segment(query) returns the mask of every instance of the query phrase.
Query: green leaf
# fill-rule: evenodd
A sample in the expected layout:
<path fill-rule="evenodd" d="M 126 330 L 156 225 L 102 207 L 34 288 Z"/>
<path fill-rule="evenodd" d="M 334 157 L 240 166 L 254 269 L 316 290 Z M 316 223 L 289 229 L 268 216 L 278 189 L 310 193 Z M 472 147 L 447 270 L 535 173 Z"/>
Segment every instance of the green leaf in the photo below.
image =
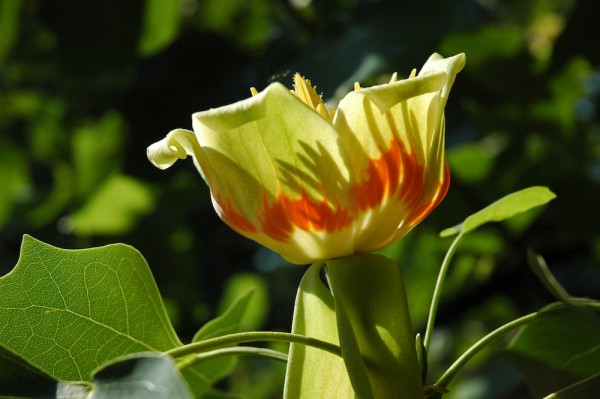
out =
<path fill-rule="evenodd" d="M 31 397 L 49 397 L 56 392 L 56 385 L 57 381 L 43 374 L 11 353 L 0 347 L 0 397 L 6 396 Z"/>
<path fill-rule="evenodd" d="M 198 331 L 194 337 L 193 342 L 197 342 L 203 340 L 234 333 L 241 332 L 239 328 L 242 320 L 254 293 L 253 288 L 242 295 L 222 314 L 216 318 L 208 322 Z"/>
<path fill-rule="evenodd" d="M 238 325 L 233 332 L 252 331 L 261 329 L 268 315 L 269 304 L 268 291 L 268 287 L 264 277 L 256 273 L 238 273 L 228 279 L 217 308 L 220 313 L 226 313 L 239 299 L 247 294 L 249 290 L 253 291 L 250 300 L 245 306 L 242 315 L 242 319 L 238 321 Z"/>
<path fill-rule="evenodd" d="M 148 56 L 158 52 L 171 43 L 175 38 L 179 30 L 180 14 L 180 0 L 146 0 L 143 25 L 138 46 L 138 52 L 143 56 Z"/>
<path fill-rule="evenodd" d="M 7 0 L 0 0 L 0 64 L 2 63 L 12 48 L 18 35 L 20 21 L 21 17 L 20 15 L 24 6 L 25 6 L 26 2 Z"/>
<path fill-rule="evenodd" d="M 208 339 L 229 334 L 240 332 L 240 327 L 248 310 L 255 291 L 250 289 L 232 303 L 228 309 L 222 314 L 216 318 L 206 323 L 194 336 L 193 342 L 197 342 Z M 227 356 L 214 359 L 183 370 L 182 373 L 188 382 L 196 397 L 202 397 L 210 392 L 213 384 L 231 373 L 237 365 L 237 357 L 233 356 Z"/>
<path fill-rule="evenodd" d="M 284 398 L 290 399 L 305 398 L 355 398 L 343 360 L 339 357 L 327 352 L 304 345 L 291 343 L 290 347 L 288 364 L 285 381 Z M 339 344 L 334 302 L 333 297 L 321 279 L 320 274 L 324 264 L 314 264 L 306 272 L 300 284 L 296 299 L 292 329 L 292 333 L 304 335 L 337 345 Z"/>
<path fill-rule="evenodd" d="M 580 311 L 575 311 L 567 314 L 538 321 L 524 328 L 513 340 L 508 351 L 509 358 L 523 373 L 531 390 L 535 397 L 541 397 L 562 389 L 584 379 L 600 373 L 600 321 L 596 315 Z"/>
<path fill-rule="evenodd" d="M 410 398 L 423 398 L 423 389 L 421 375 L 421 368 L 417 359 L 415 344 L 404 285 L 399 267 L 391 259 L 375 254 L 356 254 L 351 256 L 327 261 L 327 276 L 334 297 L 336 318 L 341 350 L 354 390 L 360 398 L 390 398 L 395 397 Z"/>
<path fill-rule="evenodd" d="M 95 387 L 89 399 L 192 399 L 194 398 L 171 358 L 158 356 L 151 354 L 132 357 L 117 361 L 103 368 L 94 375 Z"/>
<path fill-rule="evenodd" d="M 547 396 L 543 399 L 575 399 L 596 397 L 600 391 L 600 373 L 599 373 L 571 385 Z"/>
<path fill-rule="evenodd" d="M 57 380 L 72 381 L 91 381 L 92 371 L 104 363 L 123 355 L 140 352 L 161 352 L 181 345 L 169 321 L 154 280 L 146 262 L 138 251 L 124 244 L 116 244 L 103 247 L 81 250 L 66 250 L 53 247 L 24 235 L 19 262 L 12 271 L 0 279 L 0 345 Z"/>
<path fill-rule="evenodd" d="M 532 208 L 544 205 L 557 196 L 545 187 L 536 186 L 524 189 L 508 195 L 500 199 L 474 214 L 466 218 L 462 224 L 443 230 L 440 234 L 441 237 L 448 237 L 459 233 L 466 234 L 487 223 L 492 222 L 497 222 L 506 220 L 520 213 L 525 212 Z"/>
<path fill-rule="evenodd" d="M 150 190 L 145 184 L 133 178 L 121 175 L 114 175 L 105 181 L 91 197 L 86 204 L 69 218 L 73 231 L 79 235 L 112 235 L 125 233 L 132 229 L 139 218 L 153 209 L 154 205 L 154 200 Z"/>
<path fill-rule="evenodd" d="M 544 285 L 557 300 L 570 304 L 573 304 L 571 297 L 568 293 L 556 279 L 549 269 L 545 261 L 542 256 L 536 254 L 530 249 L 527 254 L 529 264 L 533 271 Z"/>

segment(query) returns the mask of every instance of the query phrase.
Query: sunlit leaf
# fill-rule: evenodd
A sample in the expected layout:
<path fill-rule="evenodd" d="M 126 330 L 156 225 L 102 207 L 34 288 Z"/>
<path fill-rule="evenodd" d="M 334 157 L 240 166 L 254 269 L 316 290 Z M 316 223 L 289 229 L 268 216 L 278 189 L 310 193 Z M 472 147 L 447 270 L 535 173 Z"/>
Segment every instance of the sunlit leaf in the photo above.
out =
<path fill-rule="evenodd" d="M 521 29 L 515 26 L 501 25 L 503 26 L 485 25 L 474 31 L 455 33 L 446 37 L 441 46 L 442 53 L 453 54 L 458 51 L 468 53 L 470 68 L 477 68 L 486 63 L 496 60 L 513 56 L 524 46 L 523 34 Z"/>
<path fill-rule="evenodd" d="M 236 299 L 225 312 L 216 318 L 206 323 L 194 336 L 193 342 L 197 342 L 211 338 L 241 332 L 241 326 L 246 314 L 249 310 L 249 306 L 254 295 L 255 291 L 252 289 L 247 291 Z M 197 397 L 203 397 L 209 393 L 213 384 L 231 373 L 237 364 L 237 358 L 233 356 L 227 356 L 201 363 L 189 368 L 184 369 L 182 373 L 188 382 L 192 390 Z"/>
<path fill-rule="evenodd" d="M 70 224 L 67 228 L 71 228 L 77 235 L 111 235 L 124 233 L 132 229 L 140 217 L 150 211 L 154 205 L 154 198 L 149 188 L 141 182 L 131 177 L 120 175 L 114 175 L 107 180 L 94 194 L 86 204 L 69 218 Z"/>
<path fill-rule="evenodd" d="M 515 338 L 511 344 L 508 353 L 510 359 L 522 372 L 525 376 L 529 387 L 535 397 L 542 397 L 600 372 L 600 321 L 595 314 L 578 311 L 555 317 L 544 319 L 531 324 L 523 329 Z"/>
<path fill-rule="evenodd" d="M 55 379 L 69 381 L 91 381 L 92 370 L 117 357 L 138 352 L 161 352 L 175 347 L 180 343 L 168 319 L 154 280 L 143 257 L 134 248 L 121 244 L 83 250 L 66 250 L 53 247 L 26 235 L 23 240 L 20 259 L 12 271 L 0 279 L 0 345 Z"/>
<path fill-rule="evenodd" d="M 535 187 L 527 188 L 508 195 L 500 199 L 474 214 L 466 218 L 462 224 L 443 230 L 439 236 L 446 237 L 451 236 L 459 233 L 466 234 L 487 223 L 503 221 L 532 208 L 543 205 L 547 203 L 556 197 L 547 187 Z"/>
<path fill-rule="evenodd" d="M 94 374 L 95 387 L 89 399 L 193 399 L 193 396 L 171 358 L 147 354 L 133 357 L 117 361 L 103 368 Z"/>
<path fill-rule="evenodd" d="M 2 189 L 0 189 L 0 229 L 7 222 L 13 213 L 14 206 L 21 200 L 26 199 L 31 190 L 29 172 L 29 168 L 26 155 L 21 148 L 5 138 L 0 138 L 0 174 L 2 181 Z"/>
<path fill-rule="evenodd" d="M 173 41 L 177 34 L 179 28 L 180 16 L 180 0 L 146 0 L 145 5 L 143 25 L 138 50 L 141 55 L 146 56 L 151 55 L 161 50 Z"/>
<path fill-rule="evenodd" d="M 119 166 L 125 128 L 123 117 L 118 112 L 108 112 L 97 119 L 87 121 L 79 126 L 73 131 L 71 140 L 73 165 L 77 183 L 77 193 L 80 197 L 84 198 L 94 192 L 97 188 L 111 173 L 115 173 Z"/>
<path fill-rule="evenodd" d="M 491 171 L 495 163 L 497 154 L 504 145 L 501 138 L 492 136 L 479 143 L 466 143 L 449 149 L 447 153 L 448 160 L 452 174 L 452 178 L 468 184 L 474 184 L 485 180 Z"/>
<path fill-rule="evenodd" d="M 246 297 L 250 289 L 253 293 L 241 314 L 242 318 L 238 322 L 237 330 L 230 332 L 257 330 L 262 328 L 267 317 L 269 308 L 268 287 L 264 277 L 259 274 L 253 273 L 238 273 L 229 278 L 220 300 L 218 307 L 219 312 L 225 313 L 235 305 L 242 297 Z"/>

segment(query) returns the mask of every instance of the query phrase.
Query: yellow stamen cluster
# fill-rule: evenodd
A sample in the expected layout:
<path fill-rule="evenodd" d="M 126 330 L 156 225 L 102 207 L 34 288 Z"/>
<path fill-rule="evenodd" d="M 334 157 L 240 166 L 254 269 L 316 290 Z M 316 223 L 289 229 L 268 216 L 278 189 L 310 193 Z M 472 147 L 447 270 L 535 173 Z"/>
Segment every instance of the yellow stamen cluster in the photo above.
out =
<path fill-rule="evenodd" d="M 294 89 L 290 91 L 296 95 L 299 99 L 328 121 L 332 122 L 336 110 L 326 106 L 321 95 L 317 93 L 315 85 L 314 88 L 309 80 L 296 73 L 294 76 Z M 392 75 L 389 84 L 394 83 L 398 81 L 398 75 L 395 71 Z M 354 82 L 354 90 L 358 91 L 362 89 L 359 82 Z M 252 96 L 256 96 L 258 92 L 255 87 L 251 87 L 250 90 Z M 413 69 L 409 77 L 412 78 L 416 77 L 417 70 Z"/>
<path fill-rule="evenodd" d="M 294 90 L 291 92 L 296 95 L 300 100 L 313 109 L 320 115 L 328 121 L 332 123 L 335 110 L 327 107 L 324 103 L 321 95 L 316 92 L 316 86 L 312 87 L 310 80 L 303 77 L 297 72 L 294 76 Z"/>

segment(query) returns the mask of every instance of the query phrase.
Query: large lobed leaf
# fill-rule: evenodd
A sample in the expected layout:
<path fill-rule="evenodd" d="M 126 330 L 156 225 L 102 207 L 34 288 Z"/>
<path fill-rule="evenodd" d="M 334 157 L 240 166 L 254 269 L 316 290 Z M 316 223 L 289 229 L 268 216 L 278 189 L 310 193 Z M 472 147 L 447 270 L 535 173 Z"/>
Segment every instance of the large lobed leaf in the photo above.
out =
<path fill-rule="evenodd" d="M 15 268 L 8 274 L 0 279 L 0 346 L 57 380 L 70 381 L 92 381 L 92 371 L 105 363 L 123 355 L 139 352 L 161 352 L 181 345 L 169 321 L 154 280 L 146 262 L 137 250 L 124 244 L 116 244 L 98 248 L 79 250 L 66 250 L 53 247 L 36 240 L 29 236 L 25 236 L 22 243 L 21 256 Z"/>

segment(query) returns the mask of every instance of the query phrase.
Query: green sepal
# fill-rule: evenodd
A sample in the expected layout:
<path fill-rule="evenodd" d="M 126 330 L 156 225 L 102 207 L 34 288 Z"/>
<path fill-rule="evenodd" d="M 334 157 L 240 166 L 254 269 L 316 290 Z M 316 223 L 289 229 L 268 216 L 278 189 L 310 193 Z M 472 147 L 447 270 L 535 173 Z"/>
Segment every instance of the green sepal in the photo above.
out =
<path fill-rule="evenodd" d="M 284 398 L 289 399 L 336 398 L 355 398 L 348 376 L 343 359 L 333 354 L 305 345 L 292 343 L 290 347 L 288 364 L 286 374 L 284 393 Z M 306 272 L 300 284 L 296 299 L 292 329 L 292 333 L 304 335 L 337 345 L 339 344 L 334 302 L 333 297 L 321 278 L 320 274 L 324 265 L 320 263 L 311 266 Z"/>
<path fill-rule="evenodd" d="M 327 277 L 334 299 L 336 316 L 340 345 L 349 376 L 357 396 L 361 398 L 423 398 L 421 371 L 416 352 L 404 285 L 399 267 L 391 259 L 375 254 L 356 254 L 352 256 L 327 261 Z"/>

